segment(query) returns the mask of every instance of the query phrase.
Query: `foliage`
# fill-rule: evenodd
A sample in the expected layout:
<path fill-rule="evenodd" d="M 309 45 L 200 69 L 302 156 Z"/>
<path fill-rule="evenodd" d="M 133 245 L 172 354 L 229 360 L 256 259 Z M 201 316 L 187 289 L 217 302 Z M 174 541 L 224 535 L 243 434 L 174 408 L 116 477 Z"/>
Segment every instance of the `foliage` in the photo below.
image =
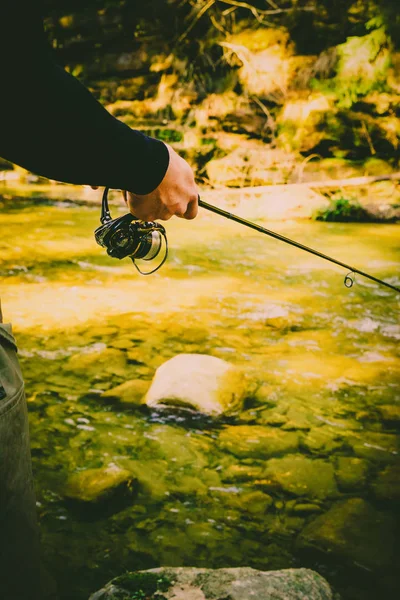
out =
<path fill-rule="evenodd" d="M 315 220 L 335 222 L 369 222 L 373 220 L 367 210 L 358 203 L 357 201 L 344 198 L 338 198 L 333 200 L 330 206 L 326 209 L 318 211 L 315 215 Z"/>
<path fill-rule="evenodd" d="M 327 91 L 334 92 L 338 98 L 338 106 L 342 108 L 350 108 L 360 98 L 375 90 L 385 91 L 388 71 L 390 64 L 390 43 L 387 37 L 384 27 L 379 27 L 365 36 L 348 38 L 345 43 L 336 46 L 336 57 L 335 76 L 321 82 L 316 79 L 313 82 L 313 87 Z"/>

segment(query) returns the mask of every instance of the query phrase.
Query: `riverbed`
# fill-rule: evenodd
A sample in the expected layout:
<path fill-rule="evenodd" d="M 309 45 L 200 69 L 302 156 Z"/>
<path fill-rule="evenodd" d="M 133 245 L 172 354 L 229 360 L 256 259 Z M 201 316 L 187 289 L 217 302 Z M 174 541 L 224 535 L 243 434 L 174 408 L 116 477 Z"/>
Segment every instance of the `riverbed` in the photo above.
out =
<path fill-rule="evenodd" d="M 344 287 L 345 270 L 203 210 L 193 222 L 174 218 L 166 223 L 170 250 L 167 262 L 157 273 L 143 278 L 128 260 L 111 259 L 94 241 L 93 231 L 99 224 L 99 207 L 29 198 L 19 203 L 9 195 L 0 214 L 0 259 L 1 293 L 5 321 L 12 320 L 26 384 L 38 509 L 47 564 L 57 579 L 62 600 L 83 600 L 109 579 L 126 571 L 163 565 L 183 565 L 211 567 L 248 566 L 264 570 L 308 566 L 318 571 L 348 600 L 371 600 L 398 595 L 395 535 L 400 488 L 399 441 L 400 405 L 399 350 L 399 295 L 359 276 L 351 290 Z M 181 411 L 127 407 L 104 401 L 102 393 L 130 379 L 151 380 L 157 367 L 178 353 L 205 353 L 243 367 L 262 392 L 248 400 L 243 411 L 235 416 L 212 418 Z M 351 224 L 264 220 L 259 223 L 399 286 L 400 247 L 398 225 Z M 72 474 L 112 464 L 133 472 L 138 493 L 128 506 L 109 508 L 107 514 L 79 510 L 65 499 L 65 485 Z M 117 350 L 115 367 L 105 368 L 85 360 L 85 369 L 73 368 L 81 356 Z M 290 443 L 268 446 L 259 442 L 265 432 Z M 113 217 L 124 213 L 123 205 L 113 209 Z"/>

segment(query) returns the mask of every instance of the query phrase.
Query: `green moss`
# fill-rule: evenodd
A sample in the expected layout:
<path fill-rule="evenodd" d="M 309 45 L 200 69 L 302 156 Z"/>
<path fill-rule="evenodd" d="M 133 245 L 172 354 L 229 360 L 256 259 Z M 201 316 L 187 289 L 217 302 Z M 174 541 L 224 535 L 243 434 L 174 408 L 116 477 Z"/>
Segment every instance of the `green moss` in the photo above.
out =
<path fill-rule="evenodd" d="M 356 201 L 343 198 L 338 198 L 340 199 L 333 200 L 330 206 L 326 209 L 317 211 L 314 216 L 315 220 L 341 222 L 369 222 L 373 220 L 372 216 L 368 212 L 365 208 L 364 208 Z"/>
<path fill-rule="evenodd" d="M 127 596 L 127 600 L 149 600 L 153 598 L 157 598 L 157 600 L 163 600 L 164 596 L 161 594 L 167 591 L 172 586 L 172 581 L 166 576 L 155 573 L 146 572 L 142 573 L 128 573 L 113 580 L 113 584 L 120 586 L 130 592 L 130 596 Z"/>
<path fill-rule="evenodd" d="M 314 89 L 333 92 L 338 98 L 338 106 L 349 109 L 359 98 L 374 90 L 384 91 L 387 87 L 387 76 L 391 63 L 390 40 L 387 35 L 384 27 L 378 27 L 366 35 L 359 37 L 350 37 L 342 44 L 336 46 L 337 60 L 335 69 L 336 75 L 329 79 L 320 80 L 314 79 L 311 83 Z"/>

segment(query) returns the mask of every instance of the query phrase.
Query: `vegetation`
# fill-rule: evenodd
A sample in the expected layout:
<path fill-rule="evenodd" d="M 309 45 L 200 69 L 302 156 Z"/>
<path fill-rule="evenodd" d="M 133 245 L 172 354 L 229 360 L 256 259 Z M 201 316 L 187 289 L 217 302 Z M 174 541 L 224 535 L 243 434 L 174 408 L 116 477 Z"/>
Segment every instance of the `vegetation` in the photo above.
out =
<path fill-rule="evenodd" d="M 369 160 L 380 160 L 384 174 L 398 169 L 400 153 L 400 78 L 399 17 L 395 0 L 155 0 L 149 2 L 134 2 L 130 0 L 92 0 L 82 3 L 77 0 L 45 0 L 46 29 L 58 59 L 68 70 L 83 81 L 100 101 L 117 117 L 133 127 L 170 143 L 194 166 L 200 183 L 218 188 L 297 182 L 299 171 L 306 181 L 314 168 L 309 159 L 327 160 L 340 159 L 358 166 L 354 175 L 369 175 Z"/>
<path fill-rule="evenodd" d="M 370 213 L 356 201 L 343 198 L 340 198 L 333 201 L 330 207 L 324 210 L 318 211 L 316 215 L 316 220 L 326 221 L 347 222 L 369 222 L 375 220 Z"/>

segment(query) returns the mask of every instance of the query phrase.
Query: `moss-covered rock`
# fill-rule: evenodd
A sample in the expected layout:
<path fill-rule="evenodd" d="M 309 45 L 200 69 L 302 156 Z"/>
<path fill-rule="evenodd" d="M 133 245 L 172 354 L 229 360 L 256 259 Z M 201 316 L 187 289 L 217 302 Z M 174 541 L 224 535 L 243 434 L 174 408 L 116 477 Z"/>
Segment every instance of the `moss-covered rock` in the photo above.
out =
<path fill-rule="evenodd" d="M 133 490 L 133 476 L 128 470 L 120 468 L 113 463 L 103 468 L 89 469 L 72 474 L 68 479 L 64 490 L 64 494 L 67 498 L 84 503 L 99 503 L 109 499 L 123 491 L 131 493 Z"/>
<path fill-rule="evenodd" d="M 131 405 L 136 406 L 144 404 L 144 398 L 149 386 L 149 382 L 142 379 L 137 379 L 133 380 L 127 381 L 120 385 L 109 390 L 102 394 L 102 399 L 109 400 L 115 400 L 125 405 Z"/>
<path fill-rule="evenodd" d="M 328 584 L 319 574 L 307 569 L 290 569 L 279 571 L 259 571 L 249 568 L 203 569 L 184 567 L 162 568 L 126 574 L 113 580 L 104 588 L 91 596 L 89 600 L 170 600 L 247 600 L 306 600 L 333 600 L 333 594 Z"/>
<path fill-rule="evenodd" d="M 365 485 L 368 472 L 368 463 L 366 460 L 355 457 L 348 457 L 342 456 L 337 458 L 335 474 L 340 489 L 346 491 L 359 489 Z"/>
<path fill-rule="evenodd" d="M 299 438 L 297 433 L 293 432 L 286 432 L 276 428 L 252 425 L 239 425 L 226 427 L 221 433 L 219 437 L 219 443 L 221 448 L 231 453 L 240 458 L 253 458 L 263 459 L 278 455 L 296 451 L 298 447 Z"/>
<path fill-rule="evenodd" d="M 379 413 L 381 418 L 386 421 L 393 423 L 400 423 L 400 405 L 392 405 L 386 404 L 388 405 L 380 405 L 377 409 Z"/>
<path fill-rule="evenodd" d="M 335 504 L 328 512 L 321 515 L 307 525 L 298 538 L 297 543 L 299 549 L 313 549 L 345 558 L 368 569 L 384 568 L 390 566 L 394 556 L 395 538 L 395 525 L 393 520 L 390 516 L 378 511 L 361 498 L 352 498 Z"/>
<path fill-rule="evenodd" d="M 126 366 L 127 362 L 124 353 L 120 350 L 112 348 L 103 348 L 101 345 L 99 348 L 91 349 L 87 352 L 82 352 L 72 355 L 67 363 L 67 368 L 75 374 L 86 377 L 89 380 L 99 373 L 113 375 L 124 375 L 126 372 Z"/>
<path fill-rule="evenodd" d="M 199 354 L 180 354 L 169 360 L 161 366 L 157 370 L 149 390 L 146 395 L 145 402 L 148 406 L 173 406 L 190 408 L 206 414 L 215 415 L 237 411 L 242 406 L 245 399 L 252 391 L 253 386 L 242 370 L 221 359 L 211 356 Z"/>
<path fill-rule="evenodd" d="M 400 501 L 400 465 L 389 465 L 384 470 L 379 472 L 377 477 L 371 487 L 376 498 L 380 500 Z"/>
<path fill-rule="evenodd" d="M 269 483 L 272 489 L 282 490 L 300 497 L 315 498 L 321 499 L 334 496 L 338 494 L 334 476 L 334 470 L 332 464 L 326 461 L 319 459 L 310 459 L 301 455 L 291 455 L 281 458 L 268 460 L 265 476 Z"/>

